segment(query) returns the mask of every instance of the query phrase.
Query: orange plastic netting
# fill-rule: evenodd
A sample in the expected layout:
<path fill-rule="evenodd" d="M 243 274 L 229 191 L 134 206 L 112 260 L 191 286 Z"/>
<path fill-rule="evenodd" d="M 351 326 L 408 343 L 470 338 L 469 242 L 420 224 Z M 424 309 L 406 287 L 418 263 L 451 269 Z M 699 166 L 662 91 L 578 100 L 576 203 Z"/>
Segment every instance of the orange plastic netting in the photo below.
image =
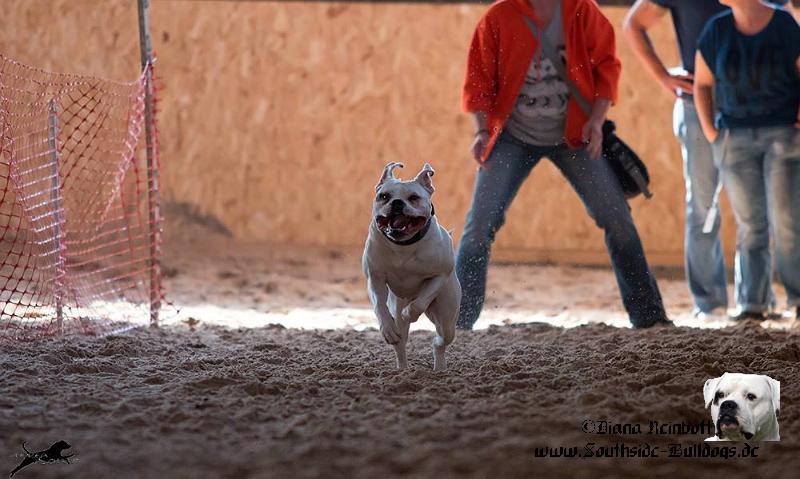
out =
<path fill-rule="evenodd" d="M 0 339 L 30 339 L 62 333 L 105 334 L 149 322 L 151 303 L 160 302 L 161 296 L 154 251 L 158 252 L 158 216 L 148 212 L 148 172 L 144 145 L 145 75 L 128 84 L 84 76 L 53 73 L 30 67 L 0 55 L 0 274 Z M 158 172 L 157 153 L 152 168 Z"/>

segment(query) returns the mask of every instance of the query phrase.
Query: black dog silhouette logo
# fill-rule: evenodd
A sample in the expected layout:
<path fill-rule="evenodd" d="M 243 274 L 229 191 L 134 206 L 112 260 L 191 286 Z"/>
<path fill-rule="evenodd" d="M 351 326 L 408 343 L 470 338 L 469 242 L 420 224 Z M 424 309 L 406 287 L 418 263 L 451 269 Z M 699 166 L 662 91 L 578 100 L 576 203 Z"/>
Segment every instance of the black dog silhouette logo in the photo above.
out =
<path fill-rule="evenodd" d="M 20 470 L 32 464 L 38 463 L 41 464 L 50 464 L 58 462 L 63 462 L 70 464 L 69 458 L 73 457 L 76 454 L 62 455 L 63 451 L 71 448 L 71 445 L 62 440 L 55 443 L 47 449 L 39 452 L 30 452 L 23 441 L 22 446 L 25 456 L 22 462 L 10 473 L 9 477 L 13 477 Z"/>

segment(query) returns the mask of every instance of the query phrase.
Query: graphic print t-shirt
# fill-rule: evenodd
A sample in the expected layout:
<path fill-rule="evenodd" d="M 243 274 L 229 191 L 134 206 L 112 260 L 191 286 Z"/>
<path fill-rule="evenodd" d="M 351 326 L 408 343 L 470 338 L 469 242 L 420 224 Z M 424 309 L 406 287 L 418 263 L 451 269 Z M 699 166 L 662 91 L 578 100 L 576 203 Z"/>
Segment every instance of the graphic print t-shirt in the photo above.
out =
<path fill-rule="evenodd" d="M 778 8 L 766 27 L 754 35 L 746 35 L 737 31 L 731 11 L 713 17 L 706 26 L 699 40 L 698 48 L 715 78 L 715 99 L 718 112 L 715 121 L 718 127 L 731 128 L 743 127 L 752 128 L 794 124 L 800 102 L 800 77 L 798 73 L 796 63 L 800 53 L 800 27 L 791 14 Z"/>
<path fill-rule="evenodd" d="M 567 85 L 560 77 L 551 60 L 544 56 L 539 45 L 533 57 L 515 105 L 505 127 L 512 136 L 528 144 L 549 146 L 563 143 L 566 119 L 567 102 L 569 95 Z M 555 15 L 548 26 L 542 33 L 552 45 L 556 45 L 562 62 L 565 58 L 565 52 L 560 8 L 557 8 Z"/>

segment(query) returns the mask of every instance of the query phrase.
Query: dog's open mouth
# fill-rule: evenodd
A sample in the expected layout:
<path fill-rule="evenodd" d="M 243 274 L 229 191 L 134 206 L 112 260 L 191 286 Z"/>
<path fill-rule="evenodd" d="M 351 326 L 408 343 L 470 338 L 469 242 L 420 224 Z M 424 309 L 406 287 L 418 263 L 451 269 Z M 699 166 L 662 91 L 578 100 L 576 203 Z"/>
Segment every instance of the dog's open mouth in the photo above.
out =
<path fill-rule="evenodd" d="M 726 437 L 731 437 L 742 436 L 748 440 L 752 438 L 754 434 L 743 430 L 735 416 L 726 414 L 719 417 L 717 421 L 717 436 L 721 438 Z"/>
<path fill-rule="evenodd" d="M 414 235 L 424 227 L 428 218 L 417 216 L 410 216 L 398 213 L 387 216 L 380 215 L 376 217 L 376 223 L 379 229 L 388 236 L 394 239 L 402 238 Z"/>

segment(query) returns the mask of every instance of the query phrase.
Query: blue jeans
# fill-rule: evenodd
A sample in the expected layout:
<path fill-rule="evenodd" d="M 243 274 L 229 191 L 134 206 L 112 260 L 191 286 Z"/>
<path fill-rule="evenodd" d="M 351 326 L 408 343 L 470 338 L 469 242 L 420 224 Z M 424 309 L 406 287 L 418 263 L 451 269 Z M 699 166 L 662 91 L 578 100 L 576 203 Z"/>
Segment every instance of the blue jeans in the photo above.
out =
<path fill-rule="evenodd" d="M 527 176 L 543 156 L 547 156 L 568 180 L 583 202 L 589 214 L 605 232 L 605 239 L 624 305 L 634 326 L 647 327 L 666 318 L 661 297 L 655 279 L 649 269 L 638 233 L 635 227 L 628 204 L 617 179 L 605 159 L 589 160 L 584 150 L 572 150 L 563 145 L 550 147 L 528 145 L 503 132 L 486 162 L 477 174 L 472 203 L 460 242 L 456 260 L 456 270 L 463 292 L 458 325 L 462 328 L 471 328 L 478 318 L 484 302 L 486 278 L 491 246 L 497 232 L 504 223 L 506 211 Z"/>
<path fill-rule="evenodd" d="M 800 130 L 790 125 L 777 127 L 739 128 L 720 132 L 718 139 L 713 144 L 715 159 L 719 162 L 724 185 L 731 203 L 737 223 L 737 246 L 739 253 L 735 266 L 736 285 L 735 296 L 737 307 L 740 311 L 763 312 L 768 310 L 772 299 L 771 289 L 772 255 L 770 249 L 770 230 L 774 236 L 775 262 L 779 278 L 786 290 L 790 307 L 800 306 Z"/>
<path fill-rule="evenodd" d="M 719 234 L 720 228 L 720 218 L 718 209 L 712 231 L 708 233 L 703 233 L 703 227 L 710 208 L 719 177 L 719 171 L 715 163 L 711 146 L 703 135 L 695 107 L 691 99 L 678 99 L 673 110 L 673 128 L 675 134 L 681 142 L 684 167 L 686 213 L 685 218 L 684 255 L 687 280 L 697 311 L 708 312 L 719 307 L 726 308 L 728 303 L 726 267 Z"/>

